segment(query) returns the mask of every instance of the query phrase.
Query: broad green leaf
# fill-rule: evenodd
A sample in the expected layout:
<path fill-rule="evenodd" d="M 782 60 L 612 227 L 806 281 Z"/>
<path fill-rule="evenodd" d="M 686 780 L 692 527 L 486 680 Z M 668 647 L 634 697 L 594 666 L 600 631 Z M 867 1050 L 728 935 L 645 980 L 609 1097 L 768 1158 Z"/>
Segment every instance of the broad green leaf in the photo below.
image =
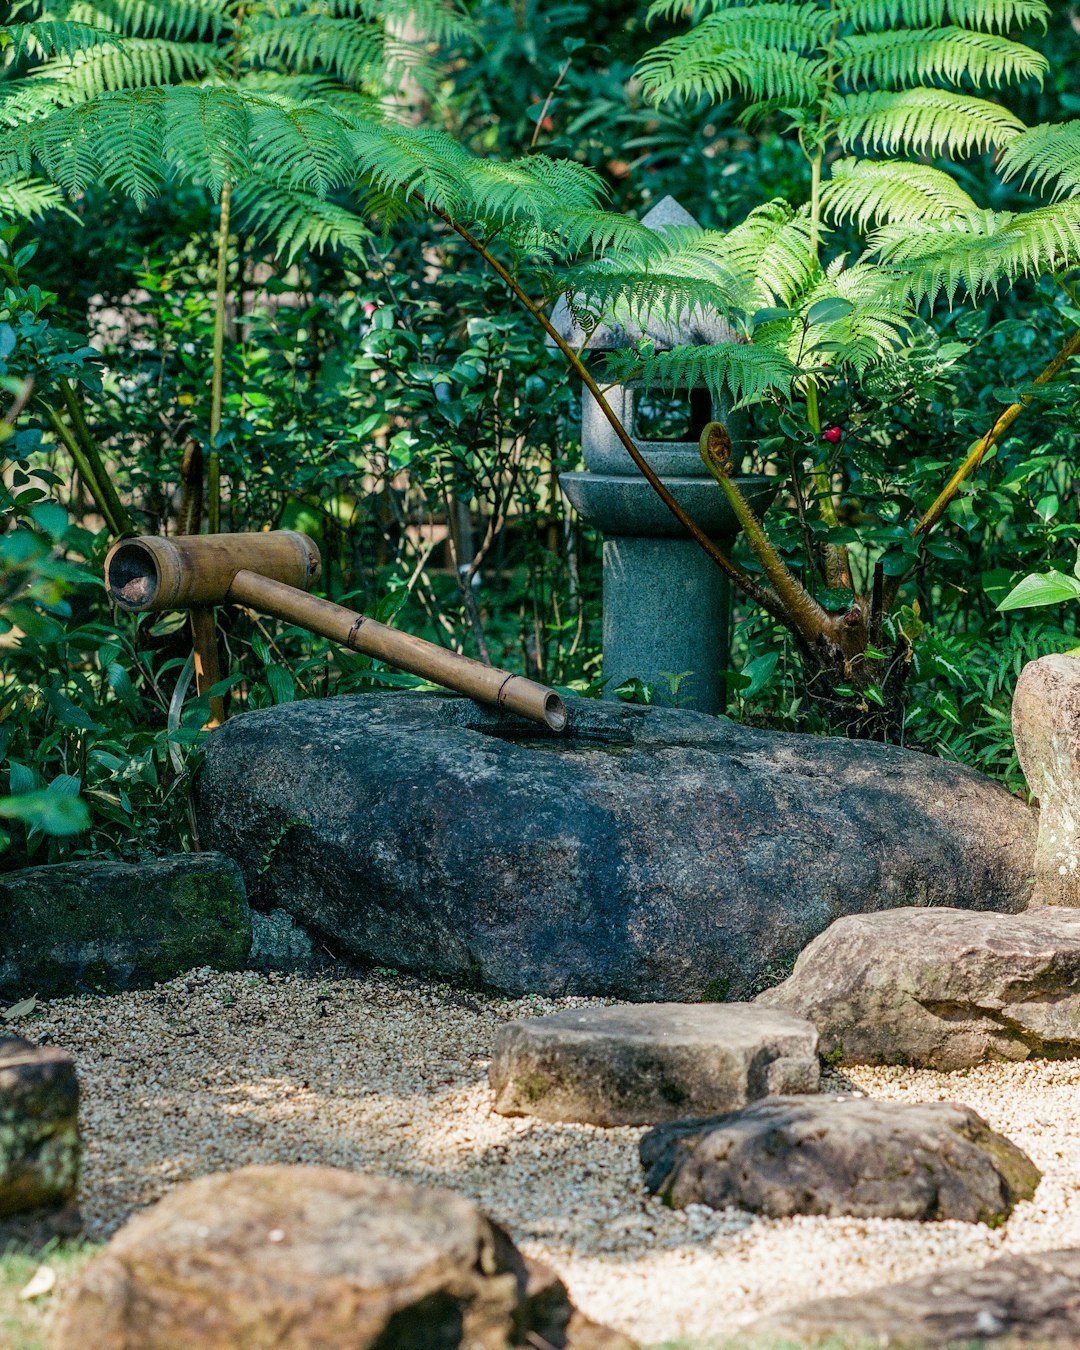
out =
<path fill-rule="evenodd" d="M 1055 571 L 1043 575 L 1033 574 L 1022 579 L 997 606 L 999 612 L 1018 609 L 1056 604 L 1080 598 L 1080 579 Z"/>

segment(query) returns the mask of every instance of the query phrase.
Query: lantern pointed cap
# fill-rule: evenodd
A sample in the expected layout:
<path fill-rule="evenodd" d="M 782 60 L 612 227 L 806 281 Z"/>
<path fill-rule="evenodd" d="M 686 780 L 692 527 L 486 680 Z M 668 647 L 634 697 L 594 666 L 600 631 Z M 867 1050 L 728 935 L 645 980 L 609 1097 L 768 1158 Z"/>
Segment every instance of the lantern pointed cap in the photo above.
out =
<path fill-rule="evenodd" d="M 613 324 L 599 324 L 587 338 L 584 329 L 575 321 L 565 296 L 559 298 L 550 315 L 552 325 L 563 339 L 571 346 L 588 350 L 612 350 L 625 347 L 645 336 L 653 340 L 659 349 L 729 340 L 734 336 L 728 324 L 717 314 L 704 315 L 697 309 L 674 323 L 621 326 Z M 641 225 L 661 235 L 670 228 L 702 229 L 701 225 L 673 196 L 668 195 L 655 204 L 641 219 Z M 547 345 L 554 345 L 549 337 Z"/>

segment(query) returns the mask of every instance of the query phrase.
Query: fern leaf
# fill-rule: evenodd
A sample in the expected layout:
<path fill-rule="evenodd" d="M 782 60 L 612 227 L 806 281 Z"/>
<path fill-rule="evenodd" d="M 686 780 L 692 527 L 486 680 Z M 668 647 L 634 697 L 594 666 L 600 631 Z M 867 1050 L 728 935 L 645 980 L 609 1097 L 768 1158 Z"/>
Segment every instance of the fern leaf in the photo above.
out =
<path fill-rule="evenodd" d="M 355 212 L 343 206 L 312 194 L 281 187 L 263 177 L 256 176 L 241 180 L 234 189 L 233 202 L 238 227 L 249 229 L 260 238 L 269 240 L 286 265 L 306 251 L 321 252 L 330 251 L 357 252 L 372 232 Z"/>
<path fill-rule="evenodd" d="M 1049 5 L 1043 0 L 840 0 L 837 9 L 839 17 L 860 31 L 899 26 L 939 26 L 947 20 L 954 24 L 985 31 L 1006 32 L 1015 28 L 1038 25 L 1045 29 L 1049 16 Z"/>
<path fill-rule="evenodd" d="M 347 128 L 327 110 L 290 101 L 280 96 L 250 93 L 243 94 L 251 118 L 253 162 L 272 168 L 276 182 L 293 189 L 311 191 L 320 197 L 351 180 L 353 176 L 352 154 Z"/>
<path fill-rule="evenodd" d="M 62 192 L 55 185 L 30 177 L 0 180 L 0 220 L 22 220 L 37 222 L 52 211 L 60 210 L 72 216 L 65 206 Z"/>
<path fill-rule="evenodd" d="M 667 97 L 725 99 L 737 90 L 757 101 L 777 101 L 793 105 L 808 105 L 816 99 L 826 67 L 823 60 L 803 55 L 799 50 L 732 42 L 725 15 L 712 15 L 688 33 L 663 42 L 644 57 L 637 68 L 648 97 L 655 102 Z"/>
<path fill-rule="evenodd" d="M 942 221 L 883 226 L 869 239 L 869 251 L 903 278 L 914 300 L 935 302 L 943 293 L 951 304 L 962 287 L 973 298 L 1023 277 L 1067 269 L 1080 263 L 1080 201 L 1070 200 L 1023 213 L 976 212 Z"/>
<path fill-rule="evenodd" d="M 214 40 L 229 28 L 232 6 L 229 0 L 75 0 L 64 7 L 67 18 L 94 24 L 109 31 L 133 37 L 147 37 L 174 40 Z"/>
<path fill-rule="evenodd" d="M 843 39 L 835 45 L 839 76 L 853 86 L 870 81 L 892 87 L 909 87 L 939 80 L 997 88 L 1029 77 L 1041 81 L 1047 69 L 1047 60 L 1031 48 L 998 35 L 967 31 L 956 26 L 865 33 Z"/>
<path fill-rule="evenodd" d="M 161 151 L 164 162 L 190 180 L 207 186 L 216 198 L 226 180 L 234 182 L 250 172 L 249 146 L 252 138 L 252 123 L 248 107 L 239 93 L 227 87 L 180 87 L 169 91 L 163 119 L 163 135 Z"/>
<path fill-rule="evenodd" d="M 391 55 L 383 33 L 377 26 L 361 24 L 352 19 L 305 15 L 288 18 L 267 18 L 245 39 L 241 49 L 245 60 L 257 62 L 281 61 L 298 71 L 323 70 L 350 84 L 362 84 L 382 69 Z M 403 59 L 404 48 L 396 52 L 397 59 Z"/>
<path fill-rule="evenodd" d="M 840 142 L 847 150 L 860 141 L 870 148 L 890 153 L 899 150 L 909 154 L 967 154 L 1006 144 L 1024 130 L 1023 123 L 1010 112 L 983 99 L 936 89 L 918 88 L 895 92 L 883 91 L 835 97 L 830 108 Z"/>
<path fill-rule="evenodd" d="M 72 62 L 50 62 L 38 67 L 33 77 L 47 79 L 62 78 L 71 96 L 88 99 L 105 92 L 128 89 L 158 87 L 182 80 L 200 79 L 223 68 L 223 56 L 213 44 L 182 42 L 153 38 L 125 38 L 114 46 L 93 48 L 77 55 Z"/>
<path fill-rule="evenodd" d="M 810 244 L 810 224 L 807 210 L 797 211 L 780 199 L 758 207 L 751 211 L 746 219 L 724 235 L 724 256 L 733 268 L 753 277 L 758 308 L 792 304 L 808 283 L 817 268 L 817 262 Z"/>
<path fill-rule="evenodd" d="M 619 383 L 637 377 L 647 385 L 658 385 L 674 389 L 705 385 L 719 403 L 729 393 L 736 407 L 760 401 L 773 391 L 787 397 L 800 370 L 784 353 L 767 347 L 730 341 L 705 345 L 677 347 L 669 351 L 659 351 L 626 349 L 609 353 L 606 375 Z"/>
<path fill-rule="evenodd" d="M 999 163 L 999 173 L 1006 182 L 1020 178 L 1025 187 L 1051 192 L 1055 198 L 1080 194 L 1080 118 L 1063 124 L 1042 124 L 1025 131 L 1008 144 Z"/>
<path fill-rule="evenodd" d="M 837 223 L 852 219 L 864 230 L 870 225 L 897 221 L 938 219 L 977 210 L 977 205 L 948 174 L 925 165 L 904 162 L 845 159 L 832 164 L 830 179 L 822 186 L 821 203 L 826 216 Z"/>
<path fill-rule="evenodd" d="M 62 21 L 38 21 L 33 23 L 10 24 L 0 28 L 0 53 L 6 62 L 18 62 L 28 55 L 45 58 L 55 57 L 70 62 L 82 52 L 97 47 L 118 45 L 115 35 L 104 28 L 85 23 Z"/>

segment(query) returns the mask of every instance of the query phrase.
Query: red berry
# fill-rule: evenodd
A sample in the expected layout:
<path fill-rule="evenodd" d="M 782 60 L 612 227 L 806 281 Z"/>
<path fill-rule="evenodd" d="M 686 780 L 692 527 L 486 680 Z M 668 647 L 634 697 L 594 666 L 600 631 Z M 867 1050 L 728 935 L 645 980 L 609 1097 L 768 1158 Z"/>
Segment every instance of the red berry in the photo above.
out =
<path fill-rule="evenodd" d="M 822 433 L 822 439 L 831 444 L 838 444 L 842 439 L 842 432 L 840 426 L 831 426 Z"/>

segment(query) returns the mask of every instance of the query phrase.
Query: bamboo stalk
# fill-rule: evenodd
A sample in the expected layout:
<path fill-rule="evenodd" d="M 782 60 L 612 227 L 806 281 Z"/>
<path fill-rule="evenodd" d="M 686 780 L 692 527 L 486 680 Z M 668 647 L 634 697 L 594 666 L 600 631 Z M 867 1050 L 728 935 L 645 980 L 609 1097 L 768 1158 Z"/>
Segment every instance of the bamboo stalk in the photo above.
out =
<path fill-rule="evenodd" d="M 221 430 L 224 380 L 223 356 L 227 290 L 227 270 L 229 230 L 231 207 L 231 185 L 227 179 L 222 185 L 220 201 L 219 231 L 215 288 L 215 305 L 212 358 L 211 405 L 209 432 L 209 443 L 207 496 L 208 532 L 214 535 L 220 531 L 220 456 L 216 441 Z"/>
<path fill-rule="evenodd" d="M 186 536 L 169 539 L 147 536 L 119 542 L 105 560 L 106 587 L 113 601 L 130 612 L 191 608 L 193 614 L 211 615 L 211 606 L 227 602 L 245 606 L 318 633 L 348 647 L 486 703 L 538 722 L 557 732 L 565 728 L 567 717 L 564 702 L 554 690 L 512 673 L 486 665 L 380 623 L 337 604 L 308 594 L 321 571 L 318 550 L 308 537 L 287 530 L 257 534 Z M 203 676 L 212 684 L 212 667 L 206 662 Z"/>

